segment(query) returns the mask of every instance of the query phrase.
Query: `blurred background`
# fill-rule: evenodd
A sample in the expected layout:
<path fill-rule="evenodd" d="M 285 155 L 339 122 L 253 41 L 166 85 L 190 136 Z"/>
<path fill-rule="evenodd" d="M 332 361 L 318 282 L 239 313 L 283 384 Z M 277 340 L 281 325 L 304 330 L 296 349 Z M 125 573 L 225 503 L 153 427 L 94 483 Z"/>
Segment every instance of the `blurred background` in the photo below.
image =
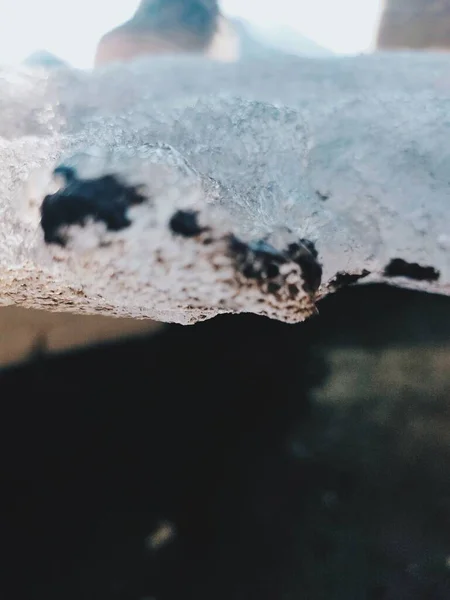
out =
<path fill-rule="evenodd" d="M 262 2 L 258 0 L 223 0 L 220 4 L 224 15 L 249 22 L 256 37 L 261 36 L 267 43 L 302 54 L 352 54 L 370 51 L 373 47 L 383 2 L 379 0 L 313 0 L 279 0 L 275 2 Z M 35 51 L 44 49 L 78 68 L 92 68 L 98 40 L 109 30 L 129 19 L 139 4 L 139 0 L 79 0 L 75 2 L 56 0 L 3 0 L 0 4 L 0 64 L 20 63 Z"/>

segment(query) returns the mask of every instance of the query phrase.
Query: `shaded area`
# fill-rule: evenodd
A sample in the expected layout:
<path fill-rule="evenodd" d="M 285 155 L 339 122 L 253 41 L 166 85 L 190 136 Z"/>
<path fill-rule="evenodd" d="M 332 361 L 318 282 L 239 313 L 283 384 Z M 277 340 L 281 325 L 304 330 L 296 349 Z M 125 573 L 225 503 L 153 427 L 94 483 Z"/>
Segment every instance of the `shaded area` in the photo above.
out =
<path fill-rule="evenodd" d="M 191 327 L 174 326 L 147 339 L 30 363 L 1 373 L 0 464 L 0 534 L 7 553 L 0 579 L 0 592 L 5 598 L 94 600 L 265 599 L 332 599 L 340 600 L 449 598 L 450 589 L 450 488 L 446 467 L 449 463 L 450 322 L 449 299 L 381 287 L 370 286 L 344 290 L 320 302 L 320 315 L 296 327 L 252 316 L 225 316 Z"/>

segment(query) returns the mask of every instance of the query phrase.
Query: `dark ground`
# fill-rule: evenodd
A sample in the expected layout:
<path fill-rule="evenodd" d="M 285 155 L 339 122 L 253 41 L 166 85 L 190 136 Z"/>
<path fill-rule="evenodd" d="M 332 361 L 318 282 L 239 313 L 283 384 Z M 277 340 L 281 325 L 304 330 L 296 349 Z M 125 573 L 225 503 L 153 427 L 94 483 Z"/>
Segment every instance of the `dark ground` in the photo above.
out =
<path fill-rule="evenodd" d="M 349 289 L 321 302 L 320 316 L 295 327 L 252 316 L 223 317 L 192 327 L 174 326 L 147 339 L 41 360 L 0 373 L 0 537 L 4 556 L 0 564 L 0 597 L 11 600 L 318 600 L 450 600 L 450 442 L 450 299 L 380 287 Z M 149 549 L 146 539 L 166 520 L 177 530 L 173 539 L 158 549 Z"/>

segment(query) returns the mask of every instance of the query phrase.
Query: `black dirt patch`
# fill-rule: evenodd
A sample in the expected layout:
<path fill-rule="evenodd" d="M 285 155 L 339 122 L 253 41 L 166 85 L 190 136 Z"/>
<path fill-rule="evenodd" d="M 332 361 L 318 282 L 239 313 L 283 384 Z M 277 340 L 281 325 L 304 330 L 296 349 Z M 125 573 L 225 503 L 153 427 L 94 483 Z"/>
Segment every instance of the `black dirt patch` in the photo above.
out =
<path fill-rule="evenodd" d="M 177 210 L 170 220 L 169 225 L 173 233 L 185 237 L 195 237 L 208 230 L 210 228 L 200 226 L 198 222 L 198 211 L 186 210 Z"/>
<path fill-rule="evenodd" d="M 302 239 L 297 243 L 290 243 L 287 250 L 288 257 L 300 266 L 305 282 L 303 286 L 304 290 L 308 293 L 315 293 L 320 286 L 322 275 L 322 267 L 318 260 L 318 253 L 313 242 L 306 239 Z"/>
<path fill-rule="evenodd" d="M 44 232 L 45 243 L 65 246 L 67 240 L 61 231 L 62 227 L 72 225 L 84 225 L 88 218 L 104 222 L 110 231 L 118 231 L 129 226 L 131 222 L 127 216 L 127 209 L 134 205 L 140 204 L 146 200 L 145 196 L 138 192 L 136 187 L 126 185 L 121 182 L 113 175 L 108 175 L 95 179 L 79 179 L 74 168 L 62 166 L 55 169 L 54 173 L 62 175 L 65 181 L 65 185 L 55 193 L 45 196 L 41 206 L 41 226 Z"/>
<path fill-rule="evenodd" d="M 317 290 L 321 282 L 322 268 L 317 259 L 318 254 L 313 242 L 306 240 L 301 240 L 297 243 L 291 243 L 284 252 L 277 250 L 265 240 L 258 240 L 254 242 L 245 243 L 234 236 L 230 236 L 230 250 L 237 261 L 237 268 L 246 278 L 260 280 L 276 280 L 279 276 L 279 266 L 292 261 L 299 265 L 305 282 L 303 287 L 306 292 L 313 293 Z M 282 286 L 276 281 L 272 281 L 268 289 L 269 293 L 276 293 Z M 290 286 L 290 293 L 292 294 L 295 286 Z"/>
<path fill-rule="evenodd" d="M 299 290 L 296 284 L 290 284 L 288 287 L 289 293 L 291 297 L 291 298 L 295 298 L 298 294 Z"/>
<path fill-rule="evenodd" d="M 281 288 L 281 285 L 277 283 L 271 282 L 269 282 L 268 287 L 268 291 L 269 293 L 274 295 L 278 293 Z"/>
<path fill-rule="evenodd" d="M 285 263 L 286 259 L 283 254 L 266 242 L 262 240 L 254 242 L 246 243 L 231 235 L 229 239 L 230 249 L 236 260 L 238 269 L 247 279 L 267 280 L 278 276 L 279 272 L 279 266 Z"/>
<path fill-rule="evenodd" d="M 330 282 L 330 286 L 336 289 L 338 289 L 349 286 L 366 277 L 370 275 L 370 271 L 365 269 L 360 273 L 350 273 L 343 271 L 337 273 L 334 279 Z"/>
<path fill-rule="evenodd" d="M 392 260 L 386 267 L 383 274 L 387 277 L 407 277 L 407 278 L 419 281 L 437 281 L 440 276 L 440 272 L 431 266 L 423 266 L 416 263 L 411 263 L 401 259 L 397 258 Z"/>

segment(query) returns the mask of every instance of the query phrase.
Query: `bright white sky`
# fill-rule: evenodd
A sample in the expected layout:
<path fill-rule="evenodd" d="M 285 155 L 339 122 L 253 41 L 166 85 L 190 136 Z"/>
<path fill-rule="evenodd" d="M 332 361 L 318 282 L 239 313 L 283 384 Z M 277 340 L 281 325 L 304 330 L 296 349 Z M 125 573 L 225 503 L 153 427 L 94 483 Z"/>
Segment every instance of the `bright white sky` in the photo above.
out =
<path fill-rule="evenodd" d="M 44 49 L 54 53 L 77 67 L 86 68 L 92 66 L 96 43 L 103 33 L 130 17 L 140 0 L 0 0 L 0 63 L 16 63 L 21 61 L 35 50 Z M 380 13 L 382 0 L 222 0 L 222 7 L 228 14 L 243 17 L 260 25 L 287 25 L 320 44 L 338 53 L 352 54 L 369 50 L 373 41 Z"/>

